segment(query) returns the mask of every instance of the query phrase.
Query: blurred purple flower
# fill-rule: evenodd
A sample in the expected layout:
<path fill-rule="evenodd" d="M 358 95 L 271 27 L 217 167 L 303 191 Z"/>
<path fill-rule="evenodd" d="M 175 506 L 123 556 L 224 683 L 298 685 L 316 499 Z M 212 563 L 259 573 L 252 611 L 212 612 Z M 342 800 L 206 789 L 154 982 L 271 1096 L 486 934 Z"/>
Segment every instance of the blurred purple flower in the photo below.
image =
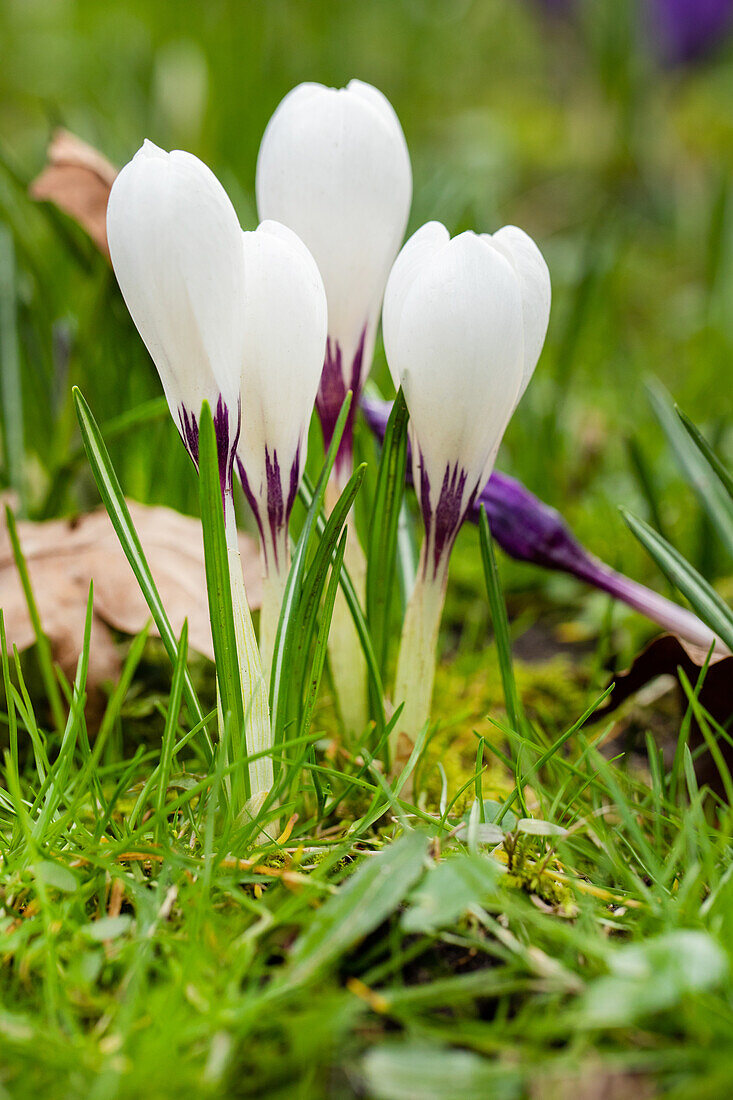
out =
<path fill-rule="evenodd" d="M 664 62 L 674 65 L 691 62 L 714 50 L 721 40 L 733 27 L 733 0 L 638 0 L 642 26 L 656 53 Z M 540 0 L 542 6 L 554 14 L 567 14 L 577 7 L 578 0 Z"/>
<path fill-rule="evenodd" d="M 733 0 L 644 0 L 649 13 L 648 25 L 658 54 L 665 60 L 674 64 L 692 61 L 714 49 L 733 24 Z"/>
<path fill-rule="evenodd" d="M 726 651 L 721 642 L 694 614 L 611 568 L 589 552 L 578 542 L 559 512 L 544 503 L 516 479 L 495 470 L 466 517 L 478 523 L 481 505 L 485 507 L 493 538 L 510 557 L 549 569 L 563 571 L 619 599 L 665 629 L 706 650 L 716 641 L 716 650 Z M 362 396 L 361 406 L 370 427 L 379 439 L 383 438 L 392 403 Z M 411 464 L 408 460 L 407 469 L 410 478 Z"/>

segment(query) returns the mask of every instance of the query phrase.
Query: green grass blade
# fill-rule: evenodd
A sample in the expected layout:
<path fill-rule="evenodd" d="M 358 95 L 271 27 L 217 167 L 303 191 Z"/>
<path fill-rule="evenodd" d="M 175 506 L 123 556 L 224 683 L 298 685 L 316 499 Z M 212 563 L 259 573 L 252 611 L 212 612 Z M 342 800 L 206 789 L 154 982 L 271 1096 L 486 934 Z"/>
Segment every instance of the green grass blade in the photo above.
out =
<path fill-rule="evenodd" d="M 305 983 L 333 964 L 345 951 L 379 925 L 396 909 L 422 873 L 428 842 L 426 834 L 414 831 L 406 834 L 379 853 L 363 862 L 350 879 L 320 909 L 293 947 L 290 962 L 277 982 L 279 988 L 289 989 Z"/>
<path fill-rule="evenodd" d="M 702 621 L 719 636 L 728 648 L 733 652 L 733 614 L 710 584 L 683 558 L 681 554 L 647 524 L 622 508 L 621 512 L 626 523 L 665 575 L 687 599 Z"/>
<path fill-rule="evenodd" d="M 733 498 L 733 476 L 715 452 L 697 427 L 679 407 L 675 405 L 675 411 L 685 429 L 720 480 L 730 497 Z"/>
<path fill-rule="evenodd" d="M 4 611 L 0 608 L 0 641 L 2 661 L 2 671 L 9 735 L 9 753 L 10 765 L 17 777 L 18 773 L 18 742 L 17 719 L 13 694 L 11 685 L 10 670 L 5 628 Z"/>
<path fill-rule="evenodd" d="M 518 732 L 522 730 L 523 714 L 514 675 L 508 619 L 493 548 L 493 542 L 485 509 L 482 504 L 480 517 L 479 530 L 482 561 L 496 643 L 507 714 L 511 727 Z"/>
<path fill-rule="evenodd" d="M 100 433 L 107 442 L 120 437 L 143 425 L 164 419 L 169 413 L 166 397 L 157 397 L 126 411 L 102 424 Z M 76 470 L 86 457 L 86 449 L 82 446 L 73 451 L 54 471 L 52 481 L 40 510 L 40 519 L 50 518 L 56 515 L 66 489 L 73 477 Z"/>
<path fill-rule="evenodd" d="M 177 641 L 150 570 L 104 441 L 88 405 L 79 389 L 74 387 L 73 394 L 83 442 L 99 492 L 121 545 L 146 601 L 171 663 L 175 666 L 178 654 Z M 203 723 L 204 714 L 187 670 L 184 679 L 184 693 L 192 724 Z M 201 730 L 207 762 L 212 759 L 213 744 L 207 725 L 201 724 Z"/>
<path fill-rule="evenodd" d="M 344 400 L 313 498 L 307 502 L 307 513 L 293 557 L 284 592 L 273 654 L 270 684 L 270 709 L 274 744 L 283 739 L 288 715 L 289 675 L 292 654 L 300 626 L 300 604 L 307 560 L 317 533 L 317 518 L 323 505 L 327 484 L 345 426 L 352 397 L 350 391 Z"/>
<path fill-rule="evenodd" d="M 13 238 L 7 226 L 0 225 L 0 393 L 6 474 L 9 486 L 17 495 L 22 515 L 25 510 L 25 454 L 22 382 L 17 327 L 17 297 Z"/>
<path fill-rule="evenodd" d="M 174 740 L 181 706 L 188 647 L 188 623 L 185 619 L 178 645 L 178 656 L 174 671 L 163 736 L 158 774 L 158 785 L 155 803 L 155 807 L 158 818 L 157 832 L 158 842 L 162 844 L 165 834 L 164 810 L 173 755 Z"/>
<path fill-rule="evenodd" d="M 404 490 L 407 455 L 407 428 L 409 416 L 403 393 L 400 389 L 393 404 L 386 427 L 369 530 L 366 588 L 366 617 L 380 672 L 384 675 L 387 656 L 389 633 L 389 616 L 395 567 L 400 511 Z"/>
<path fill-rule="evenodd" d="M 346 567 L 341 570 L 340 585 L 351 614 L 365 659 L 370 680 L 370 691 L 373 691 L 377 707 L 376 718 L 379 737 L 386 721 L 383 704 L 384 693 L 381 675 L 365 617 L 360 604 L 359 599 Z M 298 494 L 309 509 L 314 500 L 313 489 L 305 475 Z M 326 521 L 323 515 L 319 514 L 317 518 L 317 530 L 321 533 L 325 530 Z"/>
<path fill-rule="evenodd" d="M 659 382 L 651 381 L 647 386 L 650 401 L 657 417 L 687 480 L 709 518 L 718 536 L 727 548 L 729 554 L 733 558 L 733 502 L 714 468 L 689 433 L 684 428 L 667 391 Z"/>
<path fill-rule="evenodd" d="M 299 734 L 305 737 L 308 733 L 326 659 L 328 638 L 335 600 L 340 580 L 340 575 L 343 564 L 346 541 L 348 532 L 343 530 L 336 550 L 319 623 L 314 654 L 308 678 L 307 690 Z"/>
<path fill-rule="evenodd" d="M 60 690 L 54 668 L 50 644 L 43 631 L 40 616 L 33 592 L 29 574 L 18 536 L 15 518 L 10 508 L 6 506 L 5 512 L 7 528 L 16 565 L 23 590 L 36 642 L 40 670 L 55 727 L 59 732 L 64 729 L 66 718 Z"/>
<path fill-rule="evenodd" d="M 215 428 L 208 402 L 203 402 L 199 425 L 199 483 L 207 591 L 218 687 L 224 721 L 229 726 L 232 760 L 239 761 L 245 758 L 243 699 L 235 630 L 228 557 Z M 243 767 L 232 775 L 232 793 L 234 804 L 241 808 L 249 797 L 249 768 Z"/>
<path fill-rule="evenodd" d="M 299 710 L 304 682 L 308 677 L 307 661 L 316 624 L 318 610 L 331 563 L 335 557 L 337 543 L 356 495 L 362 483 L 366 467 L 363 463 L 353 473 L 335 505 L 321 535 L 319 543 L 305 577 L 303 585 L 300 610 L 302 616 L 293 652 L 291 671 L 293 689 L 298 694 L 297 705 Z M 337 584 L 340 573 L 340 566 L 337 575 Z"/>

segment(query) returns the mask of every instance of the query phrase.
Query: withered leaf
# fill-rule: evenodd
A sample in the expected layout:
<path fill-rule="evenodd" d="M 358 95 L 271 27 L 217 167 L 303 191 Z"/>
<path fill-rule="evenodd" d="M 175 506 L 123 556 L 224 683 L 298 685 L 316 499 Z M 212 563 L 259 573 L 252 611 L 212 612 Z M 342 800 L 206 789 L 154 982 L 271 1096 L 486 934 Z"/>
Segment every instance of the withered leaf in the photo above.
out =
<path fill-rule="evenodd" d="M 105 510 L 101 509 L 73 520 L 55 520 L 39 523 L 21 521 L 16 524 L 44 631 L 49 638 L 53 654 L 67 675 L 73 675 L 83 638 L 89 582 L 94 581 L 94 610 L 88 679 L 89 690 L 118 675 L 121 659 L 109 628 L 130 634 L 138 633 L 151 616 Z M 187 617 L 190 647 L 213 660 L 200 521 L 164 507 L 151 507 L 128 500 L 130 512 L 174 631 L 179 634 Z M 0 523 L 0 605 L 4 612 L 8 643 L 22 650 L 34 643 L 34 635 L 13 555 L 4 517 Z M 249 604 L 254 610 L 261 605 L 261 583 L 257 542 L 241 532 L 239 540 Z"/>
<path fill-rule="evenodd" d="M 47 150 L 48 164 L 30 186 L 30 194 L 35 200 L 52 202 L 78 222 L 102 252 L 109 257 L 106 230 L 106 212 L 110 190 L 118 171 L 100 152 L 73 134 L 63 129 L 57 129 L 53 134 Z"/>
<path fill-rule="evenodd" d="M 672 677 L 677 684 L 682 713 L 687 707 L 687 697 L 682 687 L 679 672 L 681 668 L 694 690 L 707 657 L 707 652 L 671 634 L 664 634 L 654 639 L 637 655 L 629 669 L 616 675 L 613 690 L 606 705 L 595 714 L 594 719 L 601 719 L 662 676 Z M 711 657 L 698 697 L 701 707 L 724 728 L 728 728 L 733 716 L 733 654 L 714 653 Z M 696 770 L 700 782 L 708 783 L 714 790 L 720 790 L 720 779 L 709 753 L 703 753 L 698 759 Z M 703 735 L 693 717 L 690 735 L 690 745 L 692 749 L 703 743 Z M 727 742 L 720 740 L 720 749 L 729 766 L 733 765 L 733 752 Z"/>

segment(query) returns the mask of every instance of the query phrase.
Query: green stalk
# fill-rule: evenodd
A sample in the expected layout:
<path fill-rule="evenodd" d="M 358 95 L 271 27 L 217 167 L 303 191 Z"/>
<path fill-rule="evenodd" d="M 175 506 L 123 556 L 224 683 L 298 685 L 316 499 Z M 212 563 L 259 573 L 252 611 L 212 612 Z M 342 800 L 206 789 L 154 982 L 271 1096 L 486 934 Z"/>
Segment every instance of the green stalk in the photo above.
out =
<path fill-rule="evenodd" d="M 244 712 L 244 728 L 247 756 L 265 752 L 273 746 L 268 700 L 268 690 L 245 589 L 232 495 L 227 495 L 225 507 L 225 529 L 235 637 Z M 271 756 L 260 756 L 249 764 L 249 795 L 248 810 L 254 817 L 264 802 L 273 784 L 273 765 Z"/>
<path fill-rule="evenodd" d="M 444 554 L 435 571 L 428 564 L 428 540 L 424 540 L 422 547 L 415 586 L 406 610 L 400 644 L 394 694 L 395 706 L 404 701 L 404 710 L 390 737 L 392 772 L 397 773 L 407 760 L 418 737 L 429 721 L 434 679 L 437 643 L 447 583 L 449 553 Z"/>

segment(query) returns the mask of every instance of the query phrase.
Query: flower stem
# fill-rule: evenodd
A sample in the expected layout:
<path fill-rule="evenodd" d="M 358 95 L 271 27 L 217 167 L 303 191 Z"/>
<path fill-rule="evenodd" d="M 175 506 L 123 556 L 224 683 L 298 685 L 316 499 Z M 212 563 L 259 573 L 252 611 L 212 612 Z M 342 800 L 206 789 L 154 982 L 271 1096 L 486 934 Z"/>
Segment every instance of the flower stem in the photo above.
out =
<path fill-rule="evenodd" d="M 394 696 L 395 705 L 405 702 L 402 714 L 391 736 L 392 772 L 399 772 L 409 757 L 417 737 L 430 718 L 438 636 L 446 589 L 448 569 L 448 553 L 444 555 L 436 570 L 425 568 L 427 549 L 423 542 L 416 582 L 406 610 L 399 651 Z"/>
<path fill-rule="evenodd" d="M 235 633 L 243 699 L 246 750 L 249 755 L 272 748 L 267 686 L 263 673 L 259 649 L 246 596 L 232 496 L 228 493 L 225 500 L 225 521 Z M 249 766 L 251 794 L 247 809 L 253 816 L 257 812 L 273 785 L 273 767 L 271 758 L 266 756 L 253 761 Z"/>
<path fill-rule="evenodd" d="M 274 563 L 268 566 L 261 551 L 262 567 L 262 600 L 260 612 L 260 624 L 259 631 L 262 666 L 266 682 L 269 689 L 270 675 L 283 597 L 288 575 L 289 560 L 282 564 Z"/>

